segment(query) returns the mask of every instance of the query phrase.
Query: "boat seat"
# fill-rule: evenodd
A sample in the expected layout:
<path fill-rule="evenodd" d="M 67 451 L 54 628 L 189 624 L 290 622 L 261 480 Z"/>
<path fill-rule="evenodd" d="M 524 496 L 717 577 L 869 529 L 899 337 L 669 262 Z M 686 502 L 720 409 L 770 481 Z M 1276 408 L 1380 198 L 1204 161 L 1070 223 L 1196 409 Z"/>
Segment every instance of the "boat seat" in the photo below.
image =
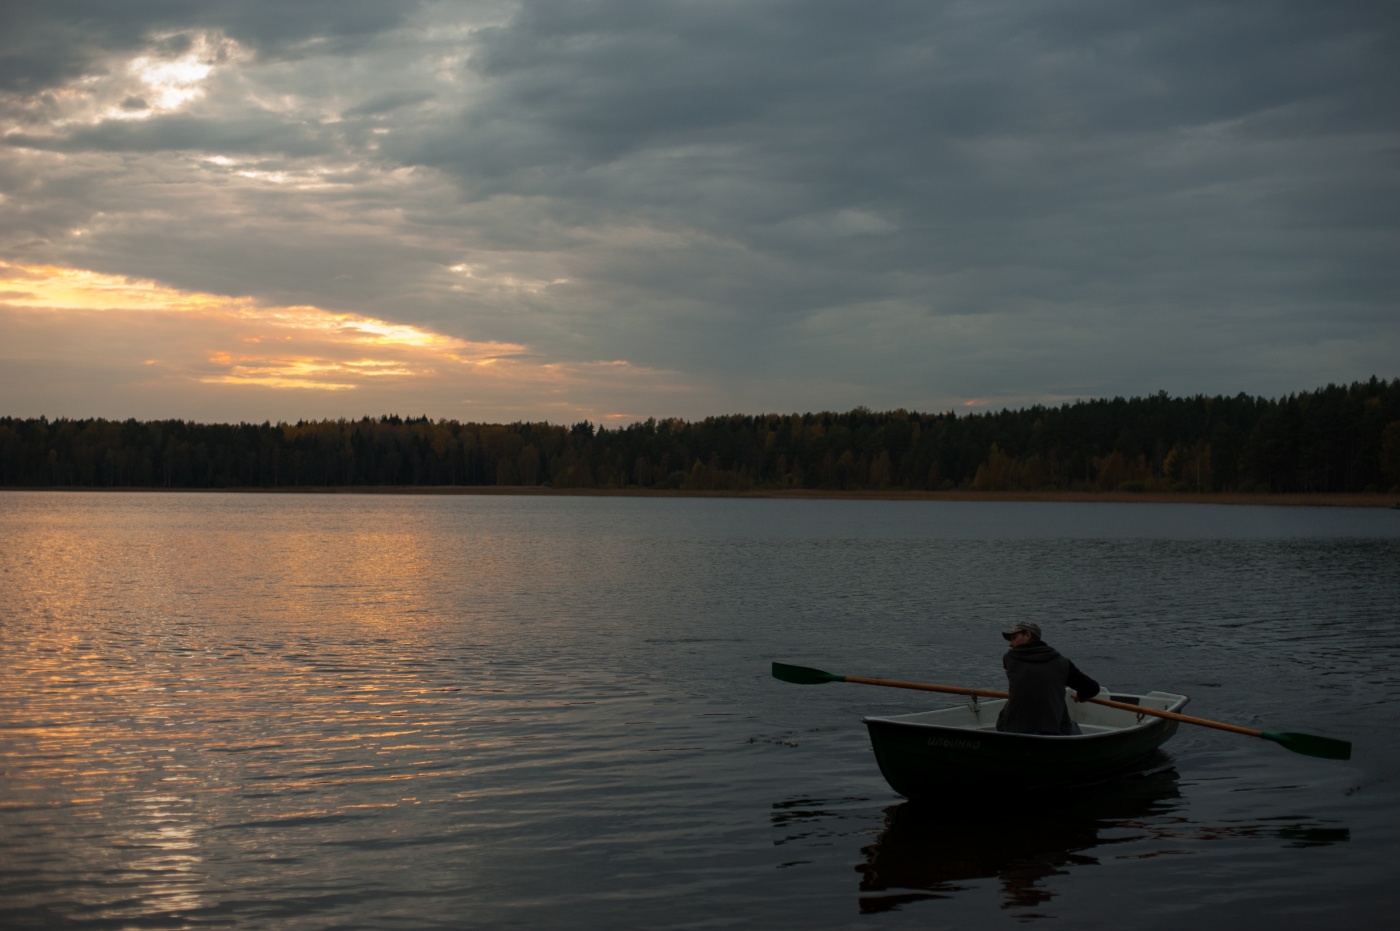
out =
<path fill-rule="evenodd" d="M 1111 732 L 1115 732 L 1122 729 L 1116 727 L 1086 724 L 1080 724 L 1081 735 L 1086 735 Z M 996 731 L 995 722 L 991 722 L 960 728 L 961 730 L 976 731 Z"/>

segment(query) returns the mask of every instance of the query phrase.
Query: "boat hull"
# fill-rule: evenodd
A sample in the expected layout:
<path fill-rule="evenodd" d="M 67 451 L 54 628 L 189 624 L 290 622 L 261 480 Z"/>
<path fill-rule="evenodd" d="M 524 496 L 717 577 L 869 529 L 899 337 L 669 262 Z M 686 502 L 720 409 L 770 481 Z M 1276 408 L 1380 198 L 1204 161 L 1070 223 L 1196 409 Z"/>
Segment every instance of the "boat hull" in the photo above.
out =
<path fill-rule="evenodd" d="M 1094 712 L 1072 709 L 1084 722 L 1084 735 L 1054 736 L 1004 733 L 994 730 L 996 713 L 1004 702 L 985 702 L 977 705 L 929 713 L 865 719 L 880 770 L 893 790 L 912 800 L 946 797 L 949 791 L 997 793 L 1010 789 L 1077 785 L 1103 780 L 1135 769 L 1177 731 L 1177 721 L 1094 706 Z M 1144 696 L 1113 695 L 1115 700 L 1128 700 L 1162 710 L 1179 711 L 1186 703 L 1186 697 L 1157 692 Z"/>

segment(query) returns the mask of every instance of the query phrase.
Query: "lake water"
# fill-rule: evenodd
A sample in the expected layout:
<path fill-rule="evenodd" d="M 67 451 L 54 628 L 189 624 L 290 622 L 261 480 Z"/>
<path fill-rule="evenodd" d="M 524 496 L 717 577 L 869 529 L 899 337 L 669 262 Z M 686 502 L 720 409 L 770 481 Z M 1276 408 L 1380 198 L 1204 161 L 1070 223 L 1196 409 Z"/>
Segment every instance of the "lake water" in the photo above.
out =
<path fill-rule="evenodd" d="M 1400 512 L 1382 510 L 1164 505 L 334 495 L 0 493 L 0 928 L 453 928 L 998 927 L 1269 928 L 1382 927 L 1400 903 Z M 1308 732 L 1355 742 L 1350 763 L 1309 758 L 1264 741 L 1183 725 L 1149 774 L 1064 798 L 1011 797 L 930 815 L 894 795 L 878 772 L 860 716 L 927 709 L 956 699 L 859 685 L 790 686 L 769 677 L 773 659 L 849 674 L 1001 688 L 1001 627 L 1018 618 L 1041 621 L 1048 641 L 1113 690 L 1186 692 L 1192 714 L 1269 730 Z"/>

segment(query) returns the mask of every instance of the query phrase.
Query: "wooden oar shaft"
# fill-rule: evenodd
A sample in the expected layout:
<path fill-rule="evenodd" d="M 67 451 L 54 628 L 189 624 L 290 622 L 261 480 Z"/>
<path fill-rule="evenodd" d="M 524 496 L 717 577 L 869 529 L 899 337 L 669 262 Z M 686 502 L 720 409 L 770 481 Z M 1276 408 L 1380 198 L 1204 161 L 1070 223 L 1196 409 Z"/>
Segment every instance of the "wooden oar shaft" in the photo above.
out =
<path fill-rule="evenodd" d="M 845 676 L 844 681 L 855 683 L 955 694 L 994 698 L 1009 698 L 1008 692 L 964 687 L 959 687 L 852 676 Z"/>
<path fill-rule="evenodd" d="M 1240 726 L 1223 723 L 1167 711 L 1106 699 L 1094 698 L 1090 702 L 1120 709 L 1217 729 L 1255 737 L 1263 737 L 1261 731 Z"/>
<path fill-rule="evenodd" d="M 1090 702 L 1127 711 L 1144 714 L 1256 737 L 1262 737 L 1261 731 L 1240 726 L 1223 723 L 1181 714 L 1108 699 L 1094 698 Z M 934 692 L 992 698 L 1008 698 L 1008 693 L 1003 691 L 900 681 L 854 676 L 844 676 L 847 682 Z"/>

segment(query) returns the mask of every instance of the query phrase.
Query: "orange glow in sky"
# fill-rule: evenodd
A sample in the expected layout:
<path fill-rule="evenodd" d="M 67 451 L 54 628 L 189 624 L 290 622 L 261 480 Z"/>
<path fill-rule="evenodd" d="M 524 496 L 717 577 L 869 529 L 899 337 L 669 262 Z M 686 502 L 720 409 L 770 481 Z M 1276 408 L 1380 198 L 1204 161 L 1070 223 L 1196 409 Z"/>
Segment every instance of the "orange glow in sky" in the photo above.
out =
<path fill-rule="evenodd" d="M 635 365 L 625 360 L 569 361 L 542 358 L 520 343 L 464 339 L 417 326 L 311 306 L 268 306 L 248 297 L 182 291 L 153 281 L 81 269 L 0 262 L 0 331 L 11 357 L 39 366 L 48 380 L 74 380 L 84 369 L 125 372 L 131 392 L 159 397 L 170 415 L 200 417 L 181 402 L 190 392 L 244 391 L 254 387 L 300 398 L 275 409 L 288 418 L 431 409 L 489 421 L 511 420 L 523 409 L 553 411 L 559 421 L 587 418 L 608 422 L 635 419 L 630 399 L 684 391 L 671 374 Z M 359 397 L 353 409 L 310 404 L 307 395 Z M 602 397 L 607 407 L 580 405 L 579 396 Z M 65 416 L 85 415 L 90 411 L 62 411 Z"/>
<path fill-rule="evenodd" d="M 173 314 L 202 323 L 214 343 L 199 353 L 214 370 L 197 376 L 200 382 L 339 391 L 354 388 L 364 379 L 431 375 L 434 363 L 487 364 L 524 352 L 523 346 L 496 342 L 472 342 L 438 334 L 421 328 L 308 306 L 266 307 L 248 298 L 184 292 L 149 281 L 77 269 L 43 266 L 21 266 L 0 262 L 0 299 L 11 307 L 50 312 L 87 311 L 124 315 Z"/>

